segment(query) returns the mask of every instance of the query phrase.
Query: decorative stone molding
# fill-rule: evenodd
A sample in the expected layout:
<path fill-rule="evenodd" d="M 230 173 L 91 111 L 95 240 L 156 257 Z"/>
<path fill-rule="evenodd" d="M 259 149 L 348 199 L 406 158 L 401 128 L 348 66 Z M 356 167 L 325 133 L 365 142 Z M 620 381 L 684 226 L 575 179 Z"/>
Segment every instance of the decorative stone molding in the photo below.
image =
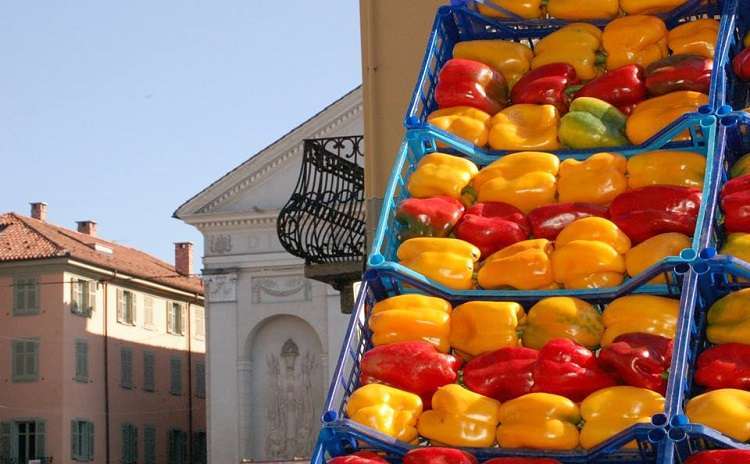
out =
<path fill-rule="evenodd" d="M 203 277 L 207 292 L 206 293 L 208 303 L 233 302 L 237 300 L 237 293 L 236 289 L 237 285 L 237 273 L 229 273 L 227 274 L 216 274 L 206 275 Z"/>
<path fill-rule="evenodd" d="M 281 276 L 272 276 L 256 277 L 252 279 L 252 303 L 283 303 L 311 301 L 311 285 L 309 281 L 301 275 L 283 275 Z"/>
<path fill-rule="evenodd" d="M 209 252 L 213 255 L 222 255 L 230 253 L 232 250 L 232 236 L 228 234 L 219 234 L 217 235 L 212 235 L 208 237 L 208 244 Z"/>

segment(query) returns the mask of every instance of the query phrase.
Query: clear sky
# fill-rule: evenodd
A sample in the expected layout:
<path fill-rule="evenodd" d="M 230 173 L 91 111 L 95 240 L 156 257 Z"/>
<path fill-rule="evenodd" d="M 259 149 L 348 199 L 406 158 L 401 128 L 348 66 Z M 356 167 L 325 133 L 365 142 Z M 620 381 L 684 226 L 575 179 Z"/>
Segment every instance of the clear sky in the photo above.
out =
<path fill-rule="evenodd" d="M 0 0 L 0 210 L 28 214 L 30 201 L 49 202 L 49 221 L 74 228 L 75 220 L 94 219 L 99 223 L 99 235 L 146 251 L 172 263 L 174 241 L 192 240 L 198 245 L 197 259 L 203 248 L 199 232 L 170 216 L 178 206 L 207 185 L 361 82 L 358 0 L 221 0 L 215 1 L 163 0 L 101 1 L 51 0 L 45 2 Z"/>

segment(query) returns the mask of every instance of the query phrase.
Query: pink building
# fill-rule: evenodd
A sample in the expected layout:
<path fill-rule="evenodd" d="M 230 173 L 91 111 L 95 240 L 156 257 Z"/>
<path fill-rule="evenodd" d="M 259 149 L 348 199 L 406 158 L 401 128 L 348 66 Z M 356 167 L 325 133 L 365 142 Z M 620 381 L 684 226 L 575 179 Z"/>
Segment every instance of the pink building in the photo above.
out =
<path fill-rule="evenodd" d="M 176 266 L 169 265 L 145 253 L 98 238 L 94 221 L 79 221 L 77 231 L 46 223 L 46 203 L 33 203 L 31 218 L 14 213 L 0 214 L 0 464 L 25 464 L 32 459 L 57 463 L 205 463 L 205 331 L 202 281 L 191 276 L 192 243 L 176 243 Z"/>

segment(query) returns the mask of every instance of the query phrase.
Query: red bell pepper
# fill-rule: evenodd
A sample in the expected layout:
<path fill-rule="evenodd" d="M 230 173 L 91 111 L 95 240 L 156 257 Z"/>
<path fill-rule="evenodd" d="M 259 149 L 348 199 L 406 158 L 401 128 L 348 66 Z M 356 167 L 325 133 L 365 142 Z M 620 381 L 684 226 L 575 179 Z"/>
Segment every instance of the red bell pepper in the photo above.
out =
<path fill-rule="evenodd" d="M 729 180 L 724 186 L 721 193 L 721 205 L 725 215 L 725 228 L 728 233 L 741 232 L 750 233 L 750 175 L 746 175 Z"/>
<path fill-rule="evenodd" d="M 609 217 L 608 209 L 600 205 L 585 203 L 560 203 L 540 207 L 533 210 L 528 214 L 528 220 L 530 224 L 532 235 L 536 238 L 542 238 L 550 240 L 554 240 L 561 231 L 569 224 L 579 219 L 592 216 L 596 216 L 605 218 Z"/>
<path fill-rule="evenodd" d="M 425 447 L 423 448 L 416 448 L 409 451 L 403 458 L 403 464 L 478 464 L 478 460 L 473 455 L 461 450 L 452 448 L 436 447 Z"/>
<path fill-rule="evenodd" d="M 484 462 L 483 464 L 561 464 L 559 460 L 548 458 L 538 458 L 516 457 L 504 457 L 502 458 L 494 458 Z"/>
<path fill-rule="evenodd" d="M 420 395 L 427 410 L 430 406 L 432 396 L 438 388 L 444 385 L 456 382 L 461 364 L 461 360 L 451 355 L 440 353 L 433 345 L 423 341 L 409 341 L 389 344 L 375 347 L 365 353 L 361 361 L 361 369 L 360 380 L 361 384 L 378 383 L 385 384 Z"/>
<path fill-rule="evenodd" d="M 627 385 L 650 389 L 664 395 L 666 391 L 668 372 L 672 361 L 673 340 L 657 335 L 645 333 L 628 333 L 616 337 L 612 343 L 601 350 L 599 354 L 599 365 L 605 370 L 611 373 L 623 381 Z"/>
<path fill-rule="evenodd" d="M 516 104 L 549 104 L 557 107 L 560 113 L 567 113 L 570 100 L 569 95 L 565 90 L 570 86 L 578 84 L 579 80 L 574 67 L 565 63 L 554 63 L 541 66 L 525 74 L 513 87 L 511 91 L 511 103 Z"/>
<path fill-rule="evenodd" d="M 750 80 L 750 48 L 746 48 L 735 56 L 732 63 L 734 72 L 736 76 L 740 79 L 745 81 Z"/>
<path fill-rule="evenodd" d="M 713 60 L 699 55 L 672 55 L 657 61 L 649 65 L 645 72 L 646 79 L 645 84 L 648 91 L 652 96 L 658 96 L 677 91 L 694 91 L 709 94 L 713 64 Z"/>
<path fill-rule="evenodd" d="M 699 355 L 696 364 L 695 383 L 711 389 L 732 388 L 750 390 L 750 345 L 735 343 L 730 343 L 713 346 L 707 349 Z"/>
<path fill-rule="evenodd" d="M 328 461 L 328 464 L 390 464 L 390 463 L 375 453 L 367 451 L 360 451 L 347 456 L 336 457 Z"/>
<path fill-rule="evenodd" d="M 610 206 L 610 213 L 611 219 L 631 240 L 635 244 L 642 242 L 653 236 L 670 232 L 676 232 L 692 236 L 695 229 L 701 202 L 701 191 L 694 188 L 664 185 L 653 185 L 639 188 L 624 192 L 615 198 Z"/>
<path fill-rule="evenodd" d="M 399 240 L 404 241 L 416 237 L 447 237 L 464 213 L 464 206 L 456 199 L 446 196 L 438 196 L 424 199 L 412 198 L 406 199 L 399 204 L 396 214 L 396 220 L 400 224 L 399 233 Z"/>
<path fill-rule="evenodd" d="M 545 344 L 539 352 L 539 356 L 534 371 L 534 384 L 532 388 L 532 392 L 544 392 L 563 396 L 575 402 L 583 401 L 590 394 L 601 389 L 616 385 L 617 383 L 611 375 L 601 369 L 595 356 L 591 351 L 569 339 L 553 339 Z"/>
<path fill-rule="evenodd" d="M 573 98 L 586 97 L 593 97 L 607 102 L 629 115 L 628 109 L 632 110 L 633 106 L 642 101 L 646 98 L 646 90 L 643 67 L 635 64 L 630 64 L 610 71 L 578 88 L 573 87 L 568 91 L 575 93 Z"/>
<path fill-rule="evenodd" d="M 456 226 L 454 232 L 455 236 L 476 246 L 480 249 L 482 257 L 488 257 L 493 253 L 512 244 L 528 239 L 529 229 L 527 219 L 519 209 L 512 205 L 500 202 L 489 202 L 487 203 L 477 203 L 469 208 Z"/>
<path fill-rule="evenodd" d="M 710 451 L 703 451 L 689 457 L 683 464 L 746 464 L 750 463 L 750 451 L 746 450 L 712 450 Z"/>
<path fill-rule="evenodd" d="M 463 371 L 463 381 L 467 388 L 477 393 L 502 401 L 506 401 L 530 393 L 533 385 L 533 373 L 535 364 L 538 357 L 538 351 L 530 348 L 520 347 L 507 347 L 481 355 L 473 359 L 466 364 Z"/>
<path fill-rule="evenodd" d="M 503 109 L 507 100 L 507 84 L 503 76 L 492 68 L 480 62 L 464 59 L 450 59 L 441 69 L 435 91 L 435 99 L 440 109 L 461 106 L 468 106 L 476 108 L 492 115 Z"/>

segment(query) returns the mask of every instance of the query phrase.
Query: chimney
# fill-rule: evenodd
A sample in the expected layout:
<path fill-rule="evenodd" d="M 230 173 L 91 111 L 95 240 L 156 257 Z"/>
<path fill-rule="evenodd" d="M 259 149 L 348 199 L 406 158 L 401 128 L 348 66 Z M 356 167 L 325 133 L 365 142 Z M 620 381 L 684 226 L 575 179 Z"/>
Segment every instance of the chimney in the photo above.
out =
<path fill-rule="evenodd" d="M 178 273 L 184 275 L 189 275 L 193 273 L 193 256 L 192 252 L 193 244 L 192 242 L 175 242 L 175 268 Z"/>
<path fill-rule="evenodd" d="M 47 203 L 43 202 L 31 202 L 31 217 L 35 219 L 39 220 L 46 223 L 47 213 Z"/>
<path fill-rule="evenodd" d="M 77 227 L 77 232 L 88 235 L 96 238 L 97 233 L 96 222 L 92 220 L 87 220 L 83 221 L 76 221 Z"/>

